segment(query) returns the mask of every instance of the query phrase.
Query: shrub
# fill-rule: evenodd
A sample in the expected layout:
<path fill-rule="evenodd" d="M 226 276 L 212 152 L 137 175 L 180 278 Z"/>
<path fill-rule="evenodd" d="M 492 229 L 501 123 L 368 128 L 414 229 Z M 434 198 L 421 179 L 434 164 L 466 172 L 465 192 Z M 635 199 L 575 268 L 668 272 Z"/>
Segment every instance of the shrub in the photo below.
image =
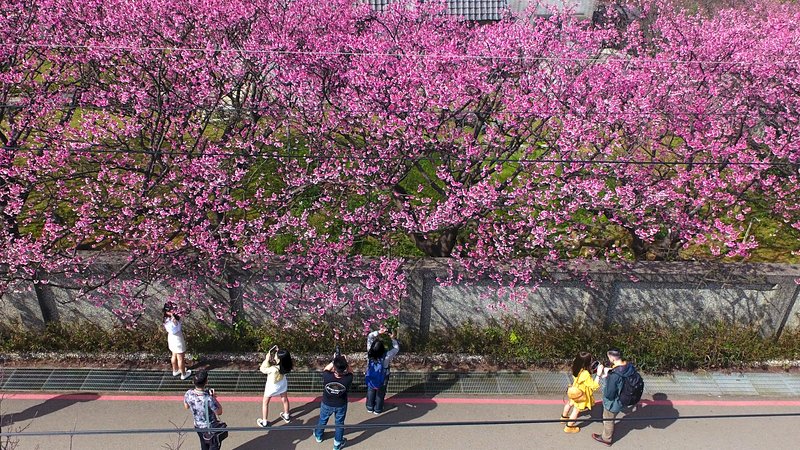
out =
<path fill-rule="evenodd" d="M 609 347 L 615 346 L 623 349 L 627 359 L 635 363 L 642 371 L 661 372 L 674 370 L 729 369 L 762 362 L 771 359 L 796 359 L 800 353 L 800 330 L 786 332 L 779 340 L 763 337 L 755 327 L 718 323 L 703 325 L 695 324 L 671 328 L 652 322 L 642 322 L 626 326 L 590 327 L 576 323 L 559 326 L 543 326 L 534 320 L 527 321 L 508 319 L 493 322 L 483 326 L 470 322 L 450 330 L 436 332 L 425 346 L 418 349 L 427 352 L 463 353 L 478 354 L 494 358 L 498 362 L 515 362 L 525 364 L 549 364 L 570 359 L 580 351 L 588 351 L 601 358 Z"/>
<path fill-rule="evenodd" d="M 537 320 L 504 319 L 481 325 L 470 321 L 452 329 L 434 331 L 427 343 L 422 344 L 412 336 L 401 336 L 403 353 L 464 353 L 489 357 L 497 364 L 550 366 L 561 365 L 583 349 L 601 357 L 610 346 L 622 347 L 628 360 L 647 372 L 706 369 L 730 369 L 774 359 L 796 360 L 800 355 L 800 330 L 785 331 L 780 339 L 763 338 L 754 327 L 719 323 L 668 328 L 654 322 L 642 322 L 626 326 L 590 327 L 575 323 L 558 326 L 544 326 Z M 184 329 L 191 353 L 242 352 L 263 352 L 276 344 L 289 349 L 295 354 L 330 354 L 338 342 L 345 352 L 365 351 L 363 331 L 356 325 L 337 324 L 340 332 L 338 341 L 332 323 L 311 327 L 311 323 L 299 323 L 286 328 L 272 324 L 257 326 L 241 320 L 232 325 L 215 322 L 189 324 Z M 138 352 L 167 353 L 166 334 L 159 324 L 144 325 L 136 329 L 114 328 L 109 330 L 88 322 L 49 324 L 43 331 L 25 328 L 18 324 L 0 325 L 0 351 L 22 351 Z M 313 335 L 306 330 L 314 328 Z"/>

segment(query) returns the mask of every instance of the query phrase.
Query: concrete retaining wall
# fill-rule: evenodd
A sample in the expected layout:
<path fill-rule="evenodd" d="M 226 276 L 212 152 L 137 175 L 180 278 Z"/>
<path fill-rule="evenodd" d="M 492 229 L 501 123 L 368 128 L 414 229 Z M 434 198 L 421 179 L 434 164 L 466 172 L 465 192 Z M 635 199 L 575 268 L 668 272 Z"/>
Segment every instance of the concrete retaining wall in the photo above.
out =
<path fill-rule="evenodd" d="M 555 324 L 578 321 L 591 325 L 604 325 L 642 320 L 651 320 L 671 326 L 689 323 L 720 321 L 757 326 L 765 336 L 778 336 L 784 329 L 800 327 L 800 287 L 796 282 L 800 277 L 800 265 L 758 264 L 640 263 L 623 268 L 598 263 L 585 270 L 591 284 L 565 271 L 553 273 L 552 280 L 530 290 L 525 300 L 519 303 L 511 302 L 504 308 L 490 308 L 486 306 L 504 300 L 496 295 L 496 285 L 484 282 L 447 286 L 437 281 L 437 277 L 443 276 L 447 267 L 444 261 L 431 259 L 416 263 L 408 269 L 408 291 L 401 304 L 400 320 L 402 325 L 423 339 L 433 330 L 456 326 L 468 320 L 481 324 L 511 314 L 526 317 L 535 316 L 545 324 Z M 59 309 L 59 318 L 63 321 L 88 320 L 109 326 L 118 322 L 109 306 L 95 306 L 74 298 L 74 293 L 58 288 L 51 288 Z M 0 321 L 18 322 L 35 327 L 44 325 L 35 290 L 5 295 L 0 304 Z M 154 285 L 148 289 L 149 303 L 144 321 L 159 318 L 159 309 L 170 290 L 170 286 Z M 245 313 L 249 320 L 259 323 L 269 319 L 272 312 L 262 305 L 245 304 Z M 243 287 L 264 292 L 280 290 L 280 283 L 270 285 Z"/>
<path fill-rule="evenodd" d="M 584 282 L 567 273 L 554 273 L 555 282 L 544 283 L 530 292 L 525 302 L 508 304 L 505 309 L 487 309 L 485 297 L 496 290 L 496 286 L 489 283 L 453 286 L 444 286 L 437 282 L 437 275 L 444 270 L 431 260 L 411 274 L 410 293 L 403 307 L 403 322 L 424 336 L 438 328 L 453 326 L 468 320 L 480 323 L 499 318 L 506 314 L 535 315 L 545 324 L 557 324 L 577 320 L 590 325 L 624 324 L 633 321 L 652 320 L 667 326 L 718 321 L 757 326 L 767 336 L 779 335 L 784 329 L 800 327 L 800 287 L 796 282 L 800 277 L 800 265 L 763 264 L 639 263 L 626 268 L 615 268 L 601 263 L 590 267 L 588 273 L 591 283 Z"/>

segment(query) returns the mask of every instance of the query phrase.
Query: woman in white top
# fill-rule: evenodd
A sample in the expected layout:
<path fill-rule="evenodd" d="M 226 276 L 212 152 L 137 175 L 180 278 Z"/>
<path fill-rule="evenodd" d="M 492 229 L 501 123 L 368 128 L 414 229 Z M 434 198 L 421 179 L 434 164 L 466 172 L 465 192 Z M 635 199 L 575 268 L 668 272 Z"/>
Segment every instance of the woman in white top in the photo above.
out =
<path fill-rule="evenodd" d="M 262 417 L 256 420 L 259 427 L 265 427 L 270 426 L 267 420 L 269 405 L 271 398 L 280 396 L 283 404 L 283 412 L 279 415 L 287 424 L 290 420 L 288 394 L 288 384 L 286 376 L 293 368 L 293 362 L 290 353 L 286 350 L 280 350 L 277 346 L 273 346 L 269 351 L 265 359 L 260 366 L 260 371 L 268 376 L 266 381 L 262 404 Z"/>
<path fill-rule="evenodd" d="M 172 374 L 174 376 L 181 375 L 181 380 L 185 380 L 191 376 L 192 371 L 185 368 L 185 359 L 186 345 L 182 330 L 180 317 L 174 312 L 175 306 L 173 303 L 169 302 L 163 306 L 163 323 L 168 335 L 168 346 L 172 354 L 171 356 Z"/>

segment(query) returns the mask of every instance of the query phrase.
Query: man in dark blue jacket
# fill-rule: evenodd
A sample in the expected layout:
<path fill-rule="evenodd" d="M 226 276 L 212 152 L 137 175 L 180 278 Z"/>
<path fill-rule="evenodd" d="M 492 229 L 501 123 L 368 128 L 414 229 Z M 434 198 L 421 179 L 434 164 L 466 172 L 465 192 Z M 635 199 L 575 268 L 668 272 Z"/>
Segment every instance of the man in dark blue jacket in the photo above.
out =
<path fill-rule="evenodd" d="M 318 427 L 314 431 L 315 438 L 318 443 L 322 442 L 324 427 L 328 422 L 330 415 L 334 416 L 336 426 L 335 430 L 333 450 L 339 450 L 345 446 L 344 430 L 343 426 L 346 418 L 348 403 L 348 395 L 353 379 L 353 375 L 349 370 L 349 365 L 345 357 L 339 354 L 337 346 L 337 354 L 331 363 L 326 366 L 322 372 L 323 386 L 323 392 Z"/>
<path fill-rule="evenodd" d="M 620 349 L 616 348 L 612 348 L 607 351 L 607 356 L 612 366 L 611 368 L 606 368 L 604 374 L 605 384 L 603 390 L 603 431 L 602 435 L 595 433 L 592 434 L 593 439 L 607 446 L 611 446 L 612 442 L 615 423 L 615 419 L 624 406 L 620 400 L 620 395 L 625 379 L 636 371 L 634 368 L 622 359 L 622 354 Z"/>

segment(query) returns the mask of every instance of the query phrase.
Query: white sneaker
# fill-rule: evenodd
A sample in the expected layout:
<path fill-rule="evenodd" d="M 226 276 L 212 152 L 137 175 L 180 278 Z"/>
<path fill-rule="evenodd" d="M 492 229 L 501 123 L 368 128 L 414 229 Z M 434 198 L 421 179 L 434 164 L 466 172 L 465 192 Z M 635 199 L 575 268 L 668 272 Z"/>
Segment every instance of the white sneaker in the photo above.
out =
<path fill-rule="evenodd" d="M 180 375 L 182 373 L 179 371 L 173 371 L 172 374 L 173 377 L 176 376 Z"/>
<path fill-rule="evenodd" d="M 185 380 L 190 377 L 191 377 L 192 371 L 190 370 L 186 370 L 186 372 L 180 376 L 181 380 Z"/>
<path fill-rule="evenodd" d="M 280 417 L 285 421 L 283 422 L 289 423 L 290 421 L 290 415 L 286 413 L 281 412 L 280 415 Z"/>
<path fill-rule="evenodd" d="M 257 420 L 257 425 L 260 427 L 265 428 L 269 426 L 268 422 L 260 418 L 258 419 Z"/>

